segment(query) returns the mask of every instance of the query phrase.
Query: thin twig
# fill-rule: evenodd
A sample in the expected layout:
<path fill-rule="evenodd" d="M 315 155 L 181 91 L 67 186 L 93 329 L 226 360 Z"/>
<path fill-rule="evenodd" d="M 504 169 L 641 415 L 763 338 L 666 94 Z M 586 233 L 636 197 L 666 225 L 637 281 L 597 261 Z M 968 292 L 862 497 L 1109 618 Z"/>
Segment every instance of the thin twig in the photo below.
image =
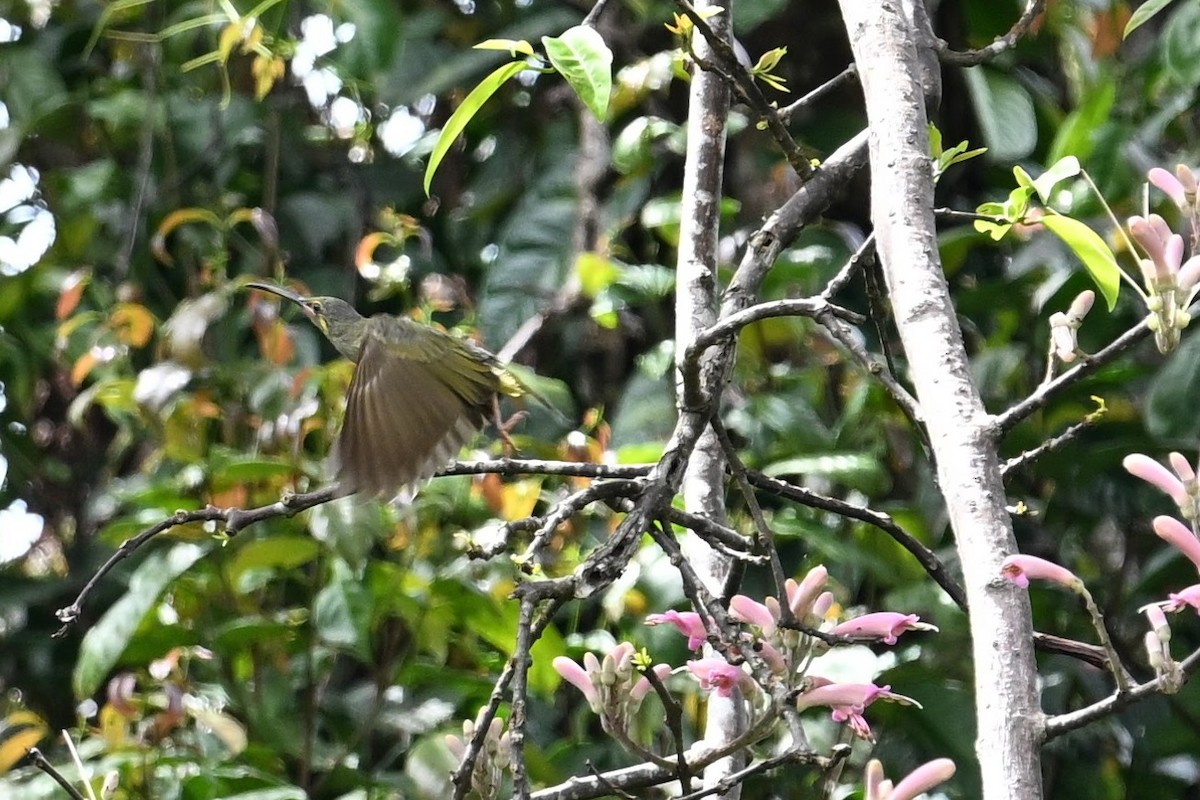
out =
<path fill-rule="evenodd" d="M 511 744 L 514 796 L 520 800 L 529 800 L 530 790 L 524 755 L 524 743 L 528 681 L 528 674 L 532 661 L 531 651 L 534 641 L 532 630 L 536 600 L 531 597 L 521 597 L 518 628 L 513 658 L 514 668 L 511 698 L 511 712 L 508 723 Z"/>
<path fill-rule="evenodd" d="M 858 79 L 857 67 L 851 63 L 840 73 L 792 103 L 784 107 L 778 111 L 779 118 L 785 124 L 790 123 L 794 117 L 805 112 L 813 105 L 828 94 L 847 83 Z"/>
<path fill-rule="evenodd" d="M 887 367 L 871 356 L 859 340 L 836 315 L 832 314 L 829 309 L 823 309 L 816 314 L 816 319 L 834 339 L 842 345 L 867 372 L 875 377 L 888 393 L 924 442 L 928 439 L 924 429 L 924 418 L 918 402 L 898 381 Z"/>
<path fill-rule="evenodd" d="M 754 763 L 725 777 L 711 786 L 679 796 L 676 800 L 696 800 L 713 795 L 727 792 L 754 775 L 766 772 L 787 764 L 807 764 L 816 766 L 823 770 L 829 769 L 831 758 L 820 756 L 810 751 L 793 748 L 784 753 Z"/>
<path fill-rule="evenodd" d="M 913 555 L 931 577 L 961 609 L 966 609 L 966 599 L 964 589 L 948 572 L 938 557 L 910 534 L 894 522 L 889 515 L 833 498 L 821 495 L 754 470 L 747 470 L 747 477 L 753 485 L 813 508 L 831 512 L 872 525 L 887 534 Z"/>
<path fill-rule="evenodd" d="M 993 433 L 998 439 L 1006 434 L 1022 421 L 1045 406 L 1060 393 L 1124 353 L 1150 334 L 1149 319 L 1147 317 L 1103 349 L 1077 364 L 1051 381 L 1040 385 L 1025 399 L 992 418 Z"/>
<path fill-rule="evenodd" d="M 764 547 L 769 561 L 775 586 L 775 597 L 780 598 L 781 622 L 794 622 L 790 606 L 786 599 L 786 579 L 775 543 L 774 534 L 764 516 L 753 489 L 746 476 L 746 468 L 742 462 L 730 438 L 728 431 L 718 415 L 713 418 L 712 427 L 725 454 L 728 465 L 746 503 L 760 540 L 758 549 L 761 553 Z"/>
<path fill-rule="evenodd" d="M 828 283 L 819 296 L 824 299 L 830 300 L 844 289 L 864 265 L 872 263 L 876 255 L 876 242 L 873 230 L 864 240 L 835 276 Z"/>
<path fill-rule="evenodd" d="M 1095 720 L 1110 716 L 1119 709 L 1135 701 L 1160 691 L 1162 679 L 1157 678 L 1132 687 L 1126 692 L 1117 691 L 1100 701 L 1084 708 L 1051 717 L 1046 720 L 1043 731 L 1043 740 L 1047 741 L 1061 735 L 1084 726 Z M 1200 650 L 1195 650 L 1180 665 L 1180 670 L 1185 677 L 1196 671 L 1200 664 Z"/>
<path fill-rule="evenodd" d="M 831 303 L 823 297 L 809 297 L 811 298 L 787 299 L 766 302 L 752 306 L 722 319 L 699 334 L 688 348 L 687 359 L 697 358 L 708 348 L 727 340 L 744 327 L 760 320 L 784 316 L 803 316 L 815 318 L 821 314 L 826 313 L 858 323 L 866 321 L 861 315 Z"/>
<path fill-rule="evenodd" d="M 621 497 L 630 497 L 639 494 L 644 487 L 641 482 L 634 480 L 610 480 L 596 483 L 570 495 L 556 503 L 550 512 L 543 517 L 535 534 L 524 552 L 515 559 L 524 571 L 530 569 L 539 552 L 543 548 L 559 526 L 594 502 Z"/>
<path fill-rule="evenodd" d="M 515 652 L 509 659 L 493 687 L 488 703 L 481 711 L 476 720 L 477 724 L 473 735 L 466 745 L 466 751 L 461 762 L 452 774 L 452 782 L 455 787 L 453 796 L 454 800 L 463 800 L 471 788 L 471 777 L 480 754 L 490 726 L 515 676 L 517 655 Z M 550 601 L 533 623 L 530 630 L 530 638 L 536 640 L 548 625 L 566 599 L 565 592 L 563 597 L 548 597 Z M 531 584 L 524 584 L 519 590 Z"/>
<path fill-rule="evenodd" d="M 977 50 L 957 51 L 950 49 L 949 44 L 943 40 L 937 40 L 936 47 L 939 57 L 944 63 L 959 66 L 974 66 L 991 59 L 1015 46 L 1018 41 L 1028 32 L 1034 20 L 1042 11 L 1045 0 L 1027 0 L 1026 5 L 1020 17 L 1008 32 L 995 38 L 990 44 Z"/>
<path fill-rule="evenodd" d="M 51 777 L 73 800 L 87 800 L 56 768 L 51 765 L 38 748 L 34 747 L 28 749 L 27 754 L 34 766 Z"/>
<path fill-rule="evenodd" d="M 734 530 L 703 516 L 684 511 L 673 506 L 664 510 L 664 516 L 669 522 L 689 529 L 711 546 L 736 559 L 753 563 L 760 563 L 763 557 L 750 554 L 751 543 L 743 536 Z"/>
<path fill-rule="evenodd" d="M 87 582 L 72 604 L 57 611 L 56 615 L 63 624 L 53 636 L 60 639 L 79 618 L 85 603 L 101 581 L 119 564 L 156 536 L 180 525 L 198 522 L 223 523 L 224 535 L 234 536 L 250 525 L 272 518 L 289 517 L 342 496 L 334 484 L 312 492 L 286 495 L 277 502 L 251 509 L 206 507 L 189 511 L 181 510 L 124 541 Z M 590 463 L 502 458 L 488 461 L 468 461 L 456 462 L 437 472 L 438 476 L 494 473 L 501 475 L 538 474 L 578 477 L 607 478 L 637 478 L 650 473 L 651 465 L 609 465 Z"/>
<path fill-rule="evenodd" d="M 681 706 L 670 693 L 654 671 L 653 666 L 644 670 L 643 674 L 659 698 L 664 708 L 665 720 L 672 737 L 676 753 L 676 768 L 682 791 L 689 792 L 692 775 L 687 761 L 682 724 L 683 714 Z"/>
<path fill-rule="evenodd" d="M 768 102 L 747 68 L 738 60 L 732 47 L 724 37 L 720 36 L 688 0 L 675 0 L 676 4 L 692 22 L 721 62 L 718 69 L 713 65 L 700 65 L 704 68 L 717 71 L 729 80 L 733 88 L 738 94 L 766 124 L 769 131 L 791 166 L 801 179 L 807 181 L 813 174 L 814 170 L 810 162 L 787 130 L 776 109 Z"/>
<path fill-rule="evenodd" d="M 1062 433 L 1044 442 L 1038 446 L 1004 462 L 1001 467 L 1001 475 L 1005 477 L 1011 472 L 1032 463 L 1042 456 L 1058 449 L 1072 441 L 1085 430 L 1094 426 L 1097 418 L 1089 414 L 1084 420 L 1074 424 Z"/>

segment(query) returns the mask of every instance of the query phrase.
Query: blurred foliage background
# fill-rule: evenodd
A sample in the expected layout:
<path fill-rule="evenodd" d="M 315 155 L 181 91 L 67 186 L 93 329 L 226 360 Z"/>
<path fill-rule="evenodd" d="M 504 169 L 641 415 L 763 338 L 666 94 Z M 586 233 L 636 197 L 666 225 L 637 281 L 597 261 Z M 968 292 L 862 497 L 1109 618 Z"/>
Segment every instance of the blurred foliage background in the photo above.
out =
<path fill-rule="evenodd" d="M 617 90 L 605 124 L 586 118 L 561 80 L 528 72 L 488 102 L 436 176 L 431 200 L 420 191 L 424 160 L 453 107 L 502 57 L 469 47 L 486 38 L 538 39 L 575 25 L 589 9 L 575 3 L 405 0 L 118 2 L 12 0 L 0 6 L 0 451 L 4 465 L 0 525 L 0 795 L 29 798 L 64 796 L 22 759 L 32 743 L 66 765 L 59 729 L 70 729 L 91 769 L 119 772 L 118 798 L 444 797 L 452 760 L 441 739 L 482 706 L 514 641 L 517 607 L 505 599 L 518 575 L 510 560 L 469 561 L 463 542 L 548 506 L 573 488 L 565 478 L 437 478 L 409 508 L 340 501 L 224 538 L 198 524 L 164 534 L 104 580 L 79 625 L 55 640 L 56 616 L 121 540 L 183 508 L 260 505 L 317 486 L 351 370 L 306 322 L 237 288 L 263 275 L 353 300 L 362 311 L 411 312 L 474 337 L 545 376 L 538 386 L 580 427 L 575 434 L 534 405 L 514 438 L 525 456 L 653 461 L 673 426 L 672 295 L 687 87 L 672 70 L 671 3 L 655 0 L 611 4 L 598 26 L 616 56 Z M 1124 42 L 1120 35 L 1132 6 L 1122 0 L 1052 0 L 1028 40 L 992 64 L 947 72 L 938 123 L 946 140 L 990 149 L 941 180 L 938 202 L 961 211 L 1008 195 L 1015 163 L 1035 174 L 1064 155 L 1076 154 L 1120 216 L 1139 210 L 1146 169 L 1197 160 L 1200 4 L 1180 1 Z M 1124 655 L 1145 670 L 1137 608 L 1190 581 L 1148 527 L 1171 503 L 1121 471 L 1127 453 L 1197 452 L 1200 345 L 1193 335 L 1165 361 L 1148 342 L 1018 428 L 1003 445 L 1012 457 L 1083 418 L 1103 396 L 1110 413 L 1071 445 L 1010 476 L 1010 499 L 1031 509 L 1015 523 L 1022 550 L 1061 561 L 1089 581 Z M 956 556 L 921 447 L 887 397 L 806 320 L 769 319 L 745 334 L 725 417 L 749 465 L 888 513 L 952 565 Z M 970 662 L 965 620 L 900 547 L 860 524 L 763 497 L 790 575 L 826 563 L 843 606 L 913 611 L 942 628 L 877 660 L 866 647 L 852 656 L 926 709 L 875 706 L 870 714 L 889 775 L 942 755 L 960 764 L 950 797 L 975 795 Z M 1089 283 L 1072 256 L 1046 234 L 996 246 L 966 224 L 946 222 L 942 249 L 979 383 L 993 412 L 1025 396 L 1043 376 L 1049 316 Z M 627 638 L 674 665 L 686 658 L 681 640 L 640 618 L 684 602 L 661 553 L 649 546 L 616 587 L 562 612 L 535 650 L 527 757 L 539 784 L 631 762 L 549 664 Z M 1154 698 L 1052 743 L 1045 753 L 1047 797 L 1187 797 L 1200 786 L 1195 686 L 1172 698 Z M 849 63 L 846 37 L 832 4 L 738 0 L 734 28 L 751 57 L 781 45 L 789 95 L 765 89 L 782 106 L 837 74 Z M 730 268 L 749 232 L 796 188 L 786 164 L 742 109 L 731 115 L 722 252 Z M 863 239 L 868 215 L 866 181 L 787 249 L 764 285 L 765 300 L 817 291 Z M 934 25 L 953 47 L 979 47 L 1005 31 L 1020 12 L 1017 2 L 941 2 Z M 849 84 L 792 123 L 797 139 L 825 155 L 864 124 L 856 87 Z M 1107 678 L 1078 661 L 1042 656 L 1046 711 L 1076 708 L 1108 693 Z M 607 534 L 616 515 L 594 508 L 558 530 L 547 572 L 567 572 Z M 1082 610 L 1061 592 L 1032 590 L 1039 630 L 1092 641 Z M 1088 317 L 1080 341 L 1094 351 L 1140 319 L 1133 301 Z M 1105 230 L 1101 206 L 1082 188 L 1056 201 Z M 776 777 L 749 782 L 745 797 L 786 797 Z M 1177 652 L 1200 644 L 1195 621 L 1179 616 Z M 681 679 L 692 734 L 703 717 L 702 699 Z M 742 591 L 761 598 L 770 581 L 750 570 Z M 865 312 L 868 292 L 860 280 L 843 300 Z M 730 495 L 735 525 L 750 530 L 740 499 Z M 648 701 L 644 724 L 652 736 L 661 713 Z M 816 744 L 836 734 L 814 716 Z M 887 323 L 863 332 L 877 350 Z M 489 434 L 477 446 L 499 456 Z"/>

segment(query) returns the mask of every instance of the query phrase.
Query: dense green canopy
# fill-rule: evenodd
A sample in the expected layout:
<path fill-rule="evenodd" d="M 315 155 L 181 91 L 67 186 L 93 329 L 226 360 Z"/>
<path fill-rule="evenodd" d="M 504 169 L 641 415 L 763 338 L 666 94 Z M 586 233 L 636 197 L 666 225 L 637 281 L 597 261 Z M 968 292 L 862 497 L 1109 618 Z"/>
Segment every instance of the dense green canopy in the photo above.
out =
<path fill-rule="evenodd" d="M 556 519 L 563 500 L 589 484 L 564 470 L 460 468 L 429 483 L 410 506 L 344 499 L 244 520 L 202 509 L 254 509 L 321 488 L 352 369 L 300 315 L 241 288 L 255 278 L 349 300 L 362 312 L 407 313 L 498 351 L 549 405 L 503 403 L 502 417 L 524 410 L 511 435 L 522 459 L 635 466 L 657 462 L 676 424 L 674 301 L 689 87 L 672 2 L 610 2 L 593 22 L 613 58 L 611 100 L 598 121 L 545 37 L 561 37 L 592 9 L 567 2 L 209 0 L 25 1 L 0 12 L 0 577 L 0 796 L 49 799 L 67 795 L 24 757 L 35 743 L 63 774 L 76 777 L 59 730 L 68 729 L 97 782 L 115 770 L 118 798 L 445 798 L 456 759 L 443 740 L 486 705 L 518 643 L 519 604 L 509 594 L 532 577 L 569 576 L 625 520 L 627 484 Z M 947 67 L 935 121 L 943 143 L 988 148 L 939 177 L 937 205 L 962 213 L 1010 198 L 1017 164 L 1034 177 L 1073 155 L 1095 184 L 1070 175 L 1043 202 L 1098 231 L 1130 274 L 1141 280 L 1099 197 L 1123 220 L 1150 207 L 1176 226 L 1181 213 L 1158 189 L 1143 193 L 1148 169 L 1197 163 L 1200 5 L 1177 1 L 1123 40 L 1129 2 L 1051 2 L 1019 44 L 977 67 Z M 1023 420 L 1001 441 L 1001 457 L 1014 459 L 1087 418 L 1085 429 L 1005 476 L 1020 550 L 1065 564 L 1087 583 L 1134 678 L 1149 679 L 1139 608 L 1195 581 L 1192 567 L 1155 537 L 1149 520 L 1176 506 L 1120 468 L 1129 453 L 1195 455 L 1200 434 L 1200 340 L 1190 330 L 1165 357 L 1145 338 Z M 824 496 L 881 512 L 958 574 L 957 557 L 925 443 L 883 385 L 814 319 L 781 315 L 744 329 L 719 415 L 744 466 Z M 866 758 L 879 757 L 894 777 L 938 756 L 958 763 L 947 796 L 978 797 L 968 618 L 908 550 L 876 526 L 758 485 L 757 497 L 787 578 L 824 563 L 841 618 L 879 609 L 915 613 L 940 631 L 907 633 L 896 646 L 849 647 L 839 669 L 887 685 L 924 706 L 878 703 L 866 713 L 878 744 L 856 740 L 841 783 L 859 787 Z M 644 626 L 646 614 L 691 607 L 669 554 L 649 539 L 606 590 L 559 607 L 531 650 L 523 759 L 535 787 L 637 763 L 552 664 L 628 641 L 675 668 L 696 657 L 670 625 Z M 1051 317 L 1094 283 L 1074 249 L 1047 230 L 1015 230 L 998 242 L 948 211 L 939 215 L 941 254 L 977 384 L 990 413 L 1000 413 L 1033 392 L 1045 374 Z M 1154 695 L 1047 743 L 1042 769 L 1048 797 L 1182 797 L 1200 784 L 1194 685 L 1173 696 Z M 834 4 L 737 0 L 732 24 L 749 60 L 787 48 L 759 86 L 767 102 L 782 108 L 846 70 L 850 49 Z M 729 280 L 754 232 L 803 182 L 753 108 L 734 97 L 721 206 L 718 280 Z M 781 251 L 761 286 L 760 301 L 820 293 L 871 233 L 867 171 Z M 851 76 L 786 116 L 800 153 L 820 163 L 865 125 L 861 91 Z M 904 377 L 903 362 L 879 273 L 868 266 L 834 300 L 861 317 L 852 338 Z M 1110 677 L 1087 660 L 1041 651 L 1042 707 L 1050 715 L 1089 705 L 1111 693 Z M 933 28 L 954 49 L 986 46 L 1022 12 L 1017 3 L 967 0 L 939 4 Z M 1097 636 L 1076 596 L 1037 584 L 1030 591 L 1038 631 L 1094 644 Z M 1083 351 L 1096 352 L 1146 317 L 1145 304 L 1126 286 L 1112 311 L 1099 301 L 1077 332 Z M 747 779 L 744 798 L 816 796 L 822 773 L 796 765 Z M 123 540 L 189 511 L 102 577 L 60 639 L 58 618 Z M 668 679 L 688 742 L 701 736 L 707 696 L 683 669 Z M 674 756 L 659 697 L 647 698 L 629 733 Z M 528 42 L 555 63 L 495 76 L 514 54 L 471 46 L 490 38 Z M 456 139 L 438 138 L 453 114 L 491 74 L 495 89 Z M 777 593 L 766 561 L 743 564 L 736 592 L 759 600 Z M 750 538 L 756 513 L 735 482 L 728 487 L 729 529 Z M 852 738 L 825 713 L 804 714 L 818 752 Z M 1189 611 L 1172 617 L 1176 658 L 1200 645 L 1200 624 Z M 490 426 L 463 458 L 513 456 Z M 425 168 L 440 145 L 442 157 L 425 195 Z"/>

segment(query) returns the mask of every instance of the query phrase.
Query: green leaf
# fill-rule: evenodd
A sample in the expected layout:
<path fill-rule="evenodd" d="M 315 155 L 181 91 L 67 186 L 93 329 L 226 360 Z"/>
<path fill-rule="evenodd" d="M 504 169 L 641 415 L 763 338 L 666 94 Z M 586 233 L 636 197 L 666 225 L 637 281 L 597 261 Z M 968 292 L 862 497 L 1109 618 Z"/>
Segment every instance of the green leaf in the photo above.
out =
<path fill-rule="evenodd" d="M 619 271 L 617 267 L 610 259 L 596 252 L 584 252 L 577 257 L 575 263 L 575 270 L 582 292 L 586 297 L 595 298 L 612 284 L 619 277 Z"/>
<path fill-rule="evenodd" d="M 986 67 L 972 67 L 963 71 L 990 158 L 996 162 L 1011 162 L 1028 156 L 1037 144 L 1038 132 L 1033 100 L 1026 88 L 1008 75 Z"/>
<path fill-rule="evenodd" d="M 72 685 L 76 698 L 81 699 L 91 696 L 100 686 L 129 644 L 142 620 L 154 607 L 165 588 L 204 555 L 205 549 L 193 544 L 181 543 L 164 552 L 153 553 L 138 567 L 131 577 L 127 593 L 105 612 L 104 616 L 88 631 L 80 645 L 80 652 L 73 676 Z"/>
<path fill-rule="evenodd" d="M 504 39 L 489 39 L 474 45 L 474 49 L 487 50 L 497 50 L 509 52 L 514 58 L 519 54 L 526 56 L 533 56 L 535 52 L 531 44 L 524 40 Z"/>
<path fill-rule="evenodd" d="M 1041 221 L 1044 225 L 1061 239 L 1082 261 L 1104 297 L 1110 311 L 1114 308 L 1119 294 L 1120 280 L 1120 269 L 1111 250 L 1107 244 L 1098 234 L 1085 224 L 1072 218 L 1049 212 Z"/>
<path fill-rule="evenodd" d="M 932 121 L 927 124 L 927 130 L 930 142 L 931 156 L 935 159 L 939 159 L 943 153 L 942 135 L 940 130 Z"/>
<path fill-rule="evenodd" d="M 1081 168 L 1079 161 L 1075 156 L 1066 156 L 1054 164 L 1033 182 L 1033 187 L 1044 204 L 1048 202 L 1053 188 L 1062 181 L 1080 174 Z"/>
<path fill-rule="evenodd" d="M 558 37 L 543 37 L 542 42 L 552 65 L 568 82 L 582 101 L 601 122 L 605 119 L 612 90 L 612 67 L 613 55 L 598 32 L 590 26 L 580 25 L 569 29 Z"/>
<path fill-rule="evenodd" d="M 1149 0 L 1137 8 L 1133 13 L 1128 21 L 1123 33 L 1123 38 L 1127 38 L 1131 33 L 1150 19 L 1172 2 L 1172 0 Z"/>
<path fill-rule="evenodd" d="M 425 173 L 423 185 L 426 196 L 429 196 L 431 181 L 438 167 L 454 142 L 486 101 L 508 80 L 526 69 L 524 60 L 506 64 L 496 69 L 481 81 L 468 95 L 447 121 L 432 151 Z"/>
<path fill-rule="evenodd" d="M 310 561 L 318 555 L 321 545 L 309 536 L 276 536 L 248 542 L 240 547 L 228 568 L 229 581 L 236 589 L 243 574 L 250 570 L 271 569 L 290 570 Z"/>
<path fill-rule="evenodd" d="M 321 639 L 328 644 L 345 648 L 356 654 L 364 662 L 371 662 L 370 622 L 373 603 L 369 590 L 360 581 L 349 574 L 348 568 L 342 568 L 343 575 L 338 576 L 317 595 L 313 610 L 313 624 Z"/>

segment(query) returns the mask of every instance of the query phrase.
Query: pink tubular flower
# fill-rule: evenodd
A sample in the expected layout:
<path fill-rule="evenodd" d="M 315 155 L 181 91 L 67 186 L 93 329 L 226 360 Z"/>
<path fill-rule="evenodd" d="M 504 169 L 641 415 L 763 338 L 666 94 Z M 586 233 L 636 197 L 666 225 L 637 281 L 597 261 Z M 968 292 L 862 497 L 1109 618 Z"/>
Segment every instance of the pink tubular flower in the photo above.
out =
<path fill-rule="evenodd" d="M 630 692 L 631 698 L 639 703 L 652 688 L 652 685 L 648 678 L 642 677 L 634 686 Z M 660 682 L 664 680 L 671 674 L 672 670 L 670 666 L 666 664 L 658 664 L 653 667 L 653 671 Z"/>
<path fill-rule="evenodd" d="M 915 700 L 890 692 L 890 686 L 881 687 L 874 684 L 832 683 L 823 678 L 814 677 L 810 679 L 810 689 L 796 697 L 797 710 L 802 710 L 816 706 L 827 706 L 831 708 L 831 716 L 834 721 L 848 724 L 853 732 L 862 739 L 873 741 L 873 736 L 863 714 L 865 708 L 878 699 L 883 699 L 906 704 L 918 705 Z"/>
<path fill-rule="evenodd" d="M 1149 483 L 1170 496 L 1179 505 L 1183 505 L 1188 502 L 1187 492 L 1183 482 L 1178 476 L 1153 459 L 1146 455 L 1138 453 L 1127 455 L 1122 463 L 1125 469 L 1131 474 Z"/>
<path fill-rule="evenodd" d="M 1005 558 L 1001 566 L 1001 576 L 1022 588 L 1028 588 L 1030 578 L 1049 580 L 1056 582 L 1073 591 L 1079 591 L 1083 586 L 1082 581 L 1066 568 L 1035 556 L 1016 554 Z"/>
<path fill-rule="evenodd" d="M 1170 280 L 1179 270 L 1182 261 L 1183 245 L 1182 237 L 1172 232 L 1163 218 L 1155 213 L 1146 217 L 1136 216 L 1130 217 L 1127 221 L 1129 232 L 1150 258 L 1140 260 L 1144 278 L 1149 287 L 1157 280 Z M 1178 239 L 1177 245 L 1173 239 Z"/>
<path fill-rule="evenodd" d="M 1200 615 L 1200 584 L 1195 584 L 1184 589 L 1177 593 L 1169 593 L 1168 600 L 1158 604 L 1164 611 L 1177 612 L 1186 607 L 1193 607 Z"/>
<path fill-rule="evenodd" d="M 1192 466 L 1183 455 L 1177 452 L 1172 452 L 1167 456 L 1173 470 L 1181 481 L 1185 484 L 1196 480 L 1196 474 Z"/>
<path fill-rule="evenodd" d="M 563 656 L 554 658 L 552 664 L 554 669 L 566 680 L 574 685 L 584 694 L 585 698 L 594 710 L 598 710 L 598 693 L 586 669 L 570 658 Z M 590 653 L 585 654 L 595 659 L 594 655 Z"/>
<path fill-rule="evenodd" d="M 830 632 L 835 635 L 857 637 L 881 638 L 885 644 L 892 645 L 896 643 L 899 635 L 908 630 L 938 630 L 935 626 L 920 622 L 919 616 L 912 614 L 902 614 L 898 612 L 876 612 L 863 615 L 836 625 Z"/>
<path fill-rule="evenodd" d="M 645 619 L 645 624 L 651 626 L 667 623 L 673 625 L 679 632 L 688 637 L 688 650 L 697 650 L 703 645 L 707 637 L 707 632 L 701 617 L 697 612 L 680 612 L 673 610 L 660 614 L 649 614 Z"/>
<path fill-rule="evenodd" d="M 742 686 L 753 685 L 749 676 L 738 667 L 730 664 L 722 658 L 716 657 L 708 657 L 687 662 L 687 668 L 699 682 L 702 689 L 706 691 L 716 691 L 719 696 L 727 698 L 731 696 L 734 689 Z"/>
<path fill-rule="evenodd" d="M 949 758 L 940 758 L 928 762 L 915 769 L 899 782 L 886 797 L 887 800 L 911 800 L 952 778 L 956 771 L 956 764 Z"/>
<path fill-rule="evenodd" d="M 1185 188 L 1177 176 L 1164 169 L 1157 167 L 1150 170 L 1148 174 L 1148 179 L 1150 183 L 1162 191 L 1182 210 L 1187 210 L 1188 205 Z"/>
<path fill-rule="evenodd" d="M 830 609 L 834 604 L 835 598 L 832 592 L 826 591 L 821 593 L 813 603 L 811 615 L 818 621 L 823 620 Z"/>
<path fill-rule="evenodd" d="M 734 595 L 730 600 L 730 614 L 733 618 L 759 627 L 764 636 L 771 636 L 777 630 L 778 616 L 778 610 L 773 611 L 768 606 L 758 602 L 744 595 Z"/>
<path fill-rule="evenodd" d="M 810 614 L 815 600 L 822 592 L 828 579 L 828 570 L 822 565 L 818 565 L 808 571 L 802 581 L 798 583 L 791 578 L 786 581 L 785 586 L 790 610 L 796 619 L 803 623 Z"/>
<path fill-rule="evenodd" d="M 796 703 L 799 710 L 821 705 L 828 706 L 834 709 L 834 720 L 844 721 L 846 712 L 856 709 L 859 713 L 878 698 L 890 695 L 890 686 L 881 687 L 872 683 L 864 684 L 826 682 L 797 696 Z"/>
<path fill-rule="evenodd" d="M 1196 565 L 1200 570 L 1200 542 L 1193 533 L 1191 529 L 1175 518 L 1163 515 L 1156 517 L 1152 524 L 1156 534 L 1171 544 Z"/>

